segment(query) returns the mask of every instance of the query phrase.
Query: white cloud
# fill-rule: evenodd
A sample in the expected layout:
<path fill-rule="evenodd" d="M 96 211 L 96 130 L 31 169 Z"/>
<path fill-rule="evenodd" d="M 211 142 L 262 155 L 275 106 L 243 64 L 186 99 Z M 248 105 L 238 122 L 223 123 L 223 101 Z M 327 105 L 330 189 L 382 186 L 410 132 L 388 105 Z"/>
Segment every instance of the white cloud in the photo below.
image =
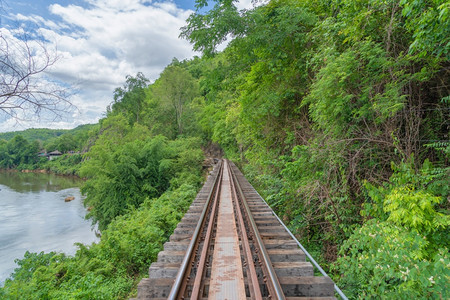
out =
<path fill-rule="evenodd" d="M 179 9 L 173 2 L 154 3 L 143 0 L 86 0 L 86 6 L 51 4 L 48 8 L 54 17 L 51 21 L 38 16 L 16 15 L 16 19 L 23 22 L 33 22 L 38 28 L 38 32 L 47 40 L 56 43 L 61 58 L 49 71 L 49 75 L 60 81 L 76 85 L 81 92 L 71 99 L 80 111 L 63 122 L 37 123 L 36 119 L 29 122 L 21 122 L 22 126 L 46 127 L 57 128 L 62 127 L 73 127 L 82 123 L 96 122 L 111 101 L 114 89 L 123 84 L 126 75 L 134 75 L 138 72 L 143 72 L 150 80 L 155 80 L 166 65 L 175 57 L 182 59 L 192 57 L 193 53 L 188 42 L 178 38 L 180 31 L 191 11 Z M 12 126 L 17 122 L 0 118 L 0 131 L 21 130 Z"/>
<path fill-rule="evenodd" d="M 253 0 L 242 0 L 236 3 L 236 7 L 240 10 L 247 9 L 249 9 L 253 7 L 253 4 L 254 2 L 257 3 Z"/>
<path fill-rule="evenodd" d="M 156 79 L 161 70 L 175 57 L 182 59 L 192 56 L 191 46 L 185 41 L 178 38 L 180 27 L 184 25 L 186 19 L 190 12 L 179 9 L 172 3 L 163 5 L 151 6 L 145 6 L 142 1 L 135 0 L 119 1 L 92 0 L 88 2 L 93 6 L 86 8 L 71 5 L 64 7 L 57 4 L 50 6 L 50 11 L 54 14 L 59 16 L 67 23 L 81 28 L 72 34 L 58 34 L 58 47 L 65 57 L 64 66 L 60 65 L 54 72 L 63 73 L 65 68 L 69 68 L 68 77 L 72 76 L 76 80 L 80 78 L 97 83 L 103 78 L 104 82 L 116 86 L 119 82 L 123 82 L 125 75 L 135 75 L 139 70 L 152 79 Z"/>
<path fill-rule="evenodd" d="M 25 16 L 21 14 L 17 14 L 15 17 L 16 21 L 29 22 L 36 24 L 42 25 L 46 27 L 54 30 L 58 30 L 62 29 L 62 27 L 54 22 L 50 20 L 45 20 L 43 17 L 34 15 L 32 16 Z"/>

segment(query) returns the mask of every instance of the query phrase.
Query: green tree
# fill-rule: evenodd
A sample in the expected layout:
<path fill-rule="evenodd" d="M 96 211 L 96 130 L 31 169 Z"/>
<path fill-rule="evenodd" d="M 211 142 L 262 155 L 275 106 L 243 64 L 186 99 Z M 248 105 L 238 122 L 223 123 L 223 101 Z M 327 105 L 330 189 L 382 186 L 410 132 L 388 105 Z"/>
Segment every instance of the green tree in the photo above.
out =
<path fill-rule="evenodd" d="M 152 89 L 155 97 L 161 101 L 162 105 L 169 106 L 173 115 L 173 119 L 176 125 L 178 135 L 182 135 L 186 126 L 186 116 L 189 104 L 197 95 L 199 95 L 197 83 L 189 72 L 183 68 L 175 65 L 169 65 L 162 73 L 159 79 L 159 84 Z"/>
<path fill-rule="evenodd" d="M 131 125 L 135 122 L 139 123 L 140 119 L 140 115 L 142 111 L 144 102 L 146 97 L 145 94 L 145 89 L 147 88 L 149 81 L 140 71 L 135 77 L 128 75 L 126 77 L 126 82 L 123 87 L 116 88 L 114 92 L 114 101 L 108 109 L 108 113 L 120 113 L 124 114 L 129 115 Z"/>
<path fill-rule="evenodd" d="M 201 51 L 207 55 L 211 55 L 216 52 L 216 48 L 227 39 L 229 35 L 234 36 L 244 35 L 246 24 L 242 18 L 235 4 L 236 0 L 218 0 L 214 1 L 214 7 L 210 9 L 205 13 L 201 13 L 210 3 L 204 0 L 196 0 L 196 12 L 190 15 L 187 21 L 187 25 L 181 28 L 182 31 L 181 36 L 188 39 L 193 45 L 194 50 Z"/>
<path fill-rule="evenodd" d="M 38 160 L 39 141 L 29 142 L 20 135 L 16 135 L 13 139 L 8 142 L 4 141 L 0 144 L 0 167 L 8 169 L 12 168 L 29 169 L 33 169 Z"/>
<path fill-rule="evenodd" d="M 183 170 L 177 168 L 177 162 L 184 157 L 184 144 L 191 145 L 191 149 L 198 146 L 198 142 L 190 143 L 188 141 L 177 144 L 162 136 L 150 137 L 149 129 L 139 124 L 129 125 L 126 118 L 118 114 L 102 121 L 101 133 L 95 144 L 85 156 L 87 158 L 80 170 L 80 176 L 88 178 L 81 191 L 86 194 L 85 205 L 91 209 L 88 215 L 94 223 L 98 222 L 101 230 L 105 229 L 116 217 L 126 214 L 129 210 L 139 207 L 146 197 L 154 198 L 158 197 L 170 187 L 170 180 Z M 192 163 L 200 164 L 201 159 L 195 151 L 197 160 Z"/>

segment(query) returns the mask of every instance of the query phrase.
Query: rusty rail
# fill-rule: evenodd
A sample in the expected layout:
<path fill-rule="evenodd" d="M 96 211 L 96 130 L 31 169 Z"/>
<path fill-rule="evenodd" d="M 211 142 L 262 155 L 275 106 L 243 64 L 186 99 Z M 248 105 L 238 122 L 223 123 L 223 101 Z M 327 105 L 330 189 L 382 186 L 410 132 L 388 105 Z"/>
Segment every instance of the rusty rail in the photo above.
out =
<path fill-rule="evenodd" d="M 193 288 L 190 299 L 199 299 L 200 292 L 201 286 L 201 282 L 203 278 L 203 273 L 207 258 L 207 254 L 208 250 L 211 240 L 214 222 L 213 221 L 215 217 L 218 204 L 218 200 L 220 196 L 221 186 L 220 184 L 216 191 L 212 208 L 210 216 L 210 221 L 208 224 L 208 226 L 202 249 L 197 268 L 197 274 L 196 272 Z M 222 174 L 220 172 L 219 179 L 219 183 L 221 182 Z"/>
<path fill-rule="evenodd" d="M 180 299 L 184 296 L 179 294 L 183 291 L 186 285 L 187 277 L 192 266 L 192 260 L 195 253 L 195 248 L 197 247 L 197 243 L 200 237 L 201 230 L 206 219 L 208 211 L 210 207 L 211 200 L 214 194 L 219 195 L 218 190 L 220 190 L 220 184 L 222 176 L 223 165 L 223 161 L 221 161 L 221 165 L 213 187 L 209 193 L 208 198 L 194 232 L 191 240 L 176 277 L 168 298 L 171 300 Z"/>
<path fill-rule="evenodd" d="M 295 236 L 284 223 L 272 209 L 265 199 L 255 190 L 255 191 L 267 206 L 271 209 L 272 213 L 293 239 L 302 250 L 311 262 L 318 270 L 324 277 L 329 277 L 329 276 L 320 266 L 306 249 L 297 239 Z M 334 289 L 337 294 L 344 300 L 348 300 L 347 296 L 343 293 L 341 289 L 334 283 Z"/>
<path fill-rule="evenodd" d="M 253 255 L 250 246 L 242 213 L 239 206 L 238 199 L 236 192 L 235 184 L 232 176 L 231 168 L 229 168 L 230 178 L 231 178 L 230 182 L 232 189 L 232 196 L 236 205 L 236 210 L 238 214 L 239 227 L 241 232 L 242 238 L 242 245 L 245 252 L 244 252 L 247 264 L 250 274 L 250 280 L 251 286 L 250 291 L 254 299 L 262 299 L 262 295 L 257 274 L 255 266 L 253 263 Z"/>
<path fill-rule="evenodd" d="M 258 255 L 262 260 L 263 264 L 262 265 L 265 276 L 268 280 L 267 284 L 271 297 L 276 297 L 276 299 L 285 299 L 284 293 L 279 282 L 271 261 L 263 242 L 259 233 L 258 229 L 246 200 L 244 193 L 231 167 L 230 171 L 232 174 L 232 181 L 235 181 L 235 187 L 236 187 L 245 210 L 247 220 L 248 220 L 250 229 L 253 234 L 254 239 L 256 239 L 256 246 L 258 249 Z"/>

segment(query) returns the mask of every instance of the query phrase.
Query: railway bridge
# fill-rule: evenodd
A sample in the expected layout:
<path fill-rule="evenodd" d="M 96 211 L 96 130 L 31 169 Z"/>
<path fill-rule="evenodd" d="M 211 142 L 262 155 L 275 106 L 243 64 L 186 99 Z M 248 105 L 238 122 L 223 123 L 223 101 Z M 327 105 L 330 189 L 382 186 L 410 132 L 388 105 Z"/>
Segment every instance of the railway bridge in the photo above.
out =
<path fill-rule="evenodd" d="M 149 271 L 149 278 L 145 278 L 139 283 L 137 299 L 289 299 L 293 300 L 308 299 L 335 299 L 335 291 L 346 300 L 345 296 L 289 231 L 233 163 L 222 159 L 215 166 L 203 187 L 159 255 L 157 261 L 151 264 Z M 324 276 L 314 276 L 312 261 Z M 311 262 L 306 261 L 307 255 Z"/>

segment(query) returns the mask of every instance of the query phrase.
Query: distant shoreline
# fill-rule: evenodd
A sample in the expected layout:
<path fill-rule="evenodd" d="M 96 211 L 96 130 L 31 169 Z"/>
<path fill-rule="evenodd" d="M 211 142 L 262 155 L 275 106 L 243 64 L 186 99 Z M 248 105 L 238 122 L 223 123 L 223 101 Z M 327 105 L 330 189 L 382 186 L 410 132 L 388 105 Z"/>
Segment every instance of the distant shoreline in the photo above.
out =
<path fill-rule="evenodd" d="M 86 180 L 86 178 L 83 178 L 79 176 L 76 174 L 72 174 L 58 173 L 50 170 L 44 169 L 36 169 L 32 170 L 28 169 L 21 170 L 13 168 L 14 169 L 8 169 L 0 168 L 0 172 L 22 173 L 26 173 L 45 174 L 50 174 L 58 176 L 69 177 L 74 177 L 78 178 L 82 180 Z"/>

